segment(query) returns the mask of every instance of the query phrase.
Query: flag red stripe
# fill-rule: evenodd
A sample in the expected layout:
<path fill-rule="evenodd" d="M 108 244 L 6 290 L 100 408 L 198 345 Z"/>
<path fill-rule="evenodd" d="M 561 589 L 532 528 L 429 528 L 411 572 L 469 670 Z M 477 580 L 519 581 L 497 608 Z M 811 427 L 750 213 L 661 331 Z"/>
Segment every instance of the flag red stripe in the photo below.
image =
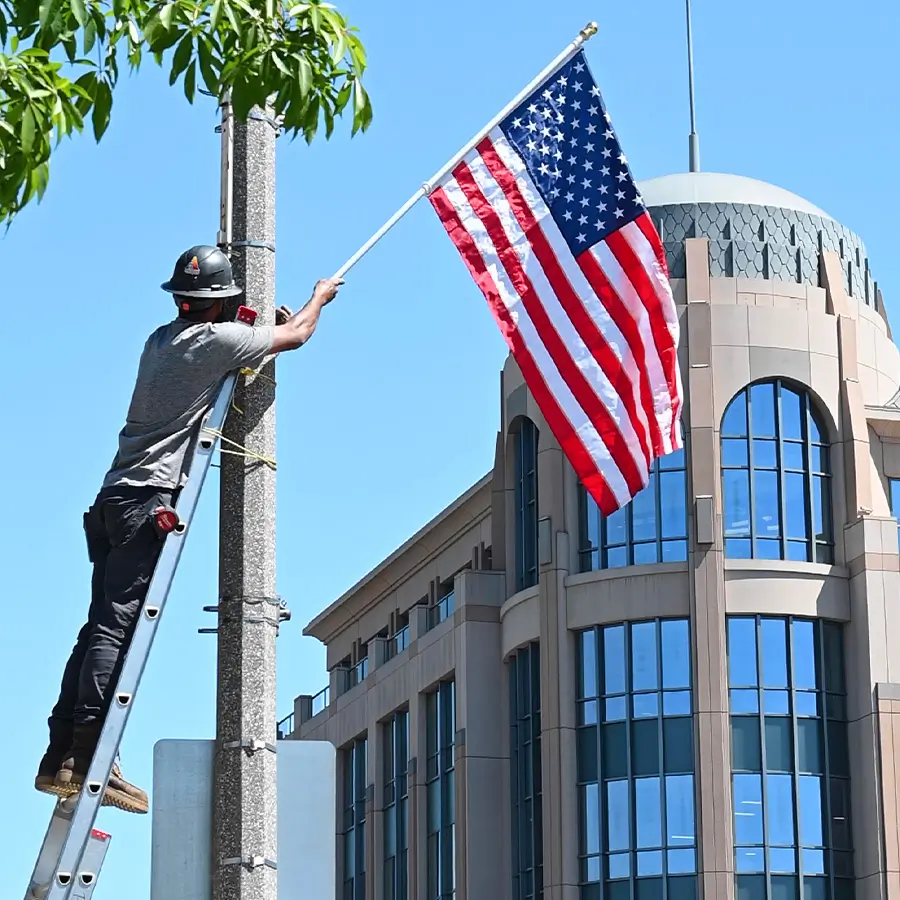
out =
<path fill-rule="evenodd" d="M 473 239 L 466 229 L 443 188 L 439 188 L 430 195 L 429 199 L 477 285 L 483 293 L 491 311 L 544 417 L 583 485 L 594 498 L 605 516 L 619 508 L 619 503 L 599 469 L 544 381 L 540 371 L 519 332 Z"/>
<path fill-rule="evenodd" d="M 523 232 L 527 236 L 535 255 L 560 303 L 578 334 L 600 367 L 623 404 L 639 442 L 648 469 L 652 459 L 650 444 L 644 425 L 639 417 L 634 398 L 635 385 L 583 304 L 560 264 L 530 206 L 518 187 L 515 177 L 504 164 L 490 139 L 486 138 L 478 145 L 477 149 L 488 170 L 502 190 Z M 648 422 L 656 422 L 656 416 L 652 404 L 644 410 Z"/>
<path fill-rule="evenodd" d="M 639 471 L 631 450 L 603 402 L 597 396 L 568 351 L 545 310 L 538 294 L 510 242 L 497 213 L 482 193 L 466 163 L 462 163 L 453 172 L 454 178 L 486 230 L 504 267 L 543 343 L 569 389 L 596 429 L 626 482 L 632 496 L 644 488 L 645 476 Z"/>
<path fill-rule="evenodd" d="M 661 455 L 664 451 L 662 432 L 655 408 L 646 359 L 646 346 L 641 338 L 638 325 L 625 305 L 610 283 L 593 253 L 587 251 L 575 258 L 577 262 L 592 288 L 626 340 L 631 350 L 640 373 L 639 383 L 642 405 L 646 412 L 650 423 L 652 444 L 654 455 Z"/>
<path fill-rule="evenodd" d="M 668 285 L 668 271 L 663 244 L 648 214 L 646 213 L 635 221 L 637 225 L 654 252 L 661 269 L 661 274 Z M 681 432 L 679 426 L 679 417 L 682 404 L 682 392 L 677 388 L 672 397 L 672 438 L 673 446 L 677 447 L 681 445 Z M 675 309 L 674 298 L 669 300 L 672 306 L 673 317 L 677 323 L 677 310 Z M 675 369 L 677 374 L 678 367 L 677 353 L 676 349 Z"/>
<path fill-rule="evenodd" d="M 641 261 L 620 231 L 615 231 L 608 236 L 606 243 L 625 273 L 648 312 L 651 330 L 666 380 L 671 404 L 674 408 L 678 394 L 678 385 L 676 371 L 677 363 L 677 351 L 671 334 L 668 329 L 655 288 Z M 673 432 L 676 425 L 673 419 Z"/>

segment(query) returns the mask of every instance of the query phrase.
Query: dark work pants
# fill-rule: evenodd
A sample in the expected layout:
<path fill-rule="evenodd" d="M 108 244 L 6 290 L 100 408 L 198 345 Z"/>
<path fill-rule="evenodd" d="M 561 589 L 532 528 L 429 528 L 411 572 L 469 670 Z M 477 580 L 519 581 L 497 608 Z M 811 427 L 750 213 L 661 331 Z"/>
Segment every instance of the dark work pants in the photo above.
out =
<path fill-rule="evenodd" d="M 90 606 L 87 621 L 81 629 L 64 671 L 58 700 L 49 719 L 51 747 L 62 753 L 68 752 L 75 725 L 94 725 L 98 734 L 107 710 L 111 693 L 115 687 L 164 541 L 154 526 L 153 511 L 161 505 L 174 505 L 176 493 L 152 487 L 122 487 L 102 489 L 84 517 L 84 528 L 93 569 Z"/>

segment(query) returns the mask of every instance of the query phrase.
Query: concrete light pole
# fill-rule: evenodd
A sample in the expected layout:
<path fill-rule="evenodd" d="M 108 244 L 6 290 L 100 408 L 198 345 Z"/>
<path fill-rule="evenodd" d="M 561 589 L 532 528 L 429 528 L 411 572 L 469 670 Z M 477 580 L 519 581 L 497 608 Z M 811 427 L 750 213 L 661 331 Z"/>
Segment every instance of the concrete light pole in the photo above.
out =
<path fill-rule="evenodd" d="M 213 900 L 277 900 L 276 690 L 276 638 L 281 609 L 276 593 L 275 513 L 275 470 L 251 456 L 223 452 L 221 465 L 217 717 L 213 827 Z M 278 126 L 265 111 L 255 109 L 246 123 L 234 121 L 228 100 L 222 104 L 222 219 L 219 241 L 231 254 L 236 283 L 245 287 L 243 303 L 258 311 L 257 324 L 274 324 L 275 303 L 275 147 Z M 275 459 L 275 360 L 266 363 L 260 375 L 241 377 L 225 430 L 225 452 L 238 446 L 268 459 Z"/>

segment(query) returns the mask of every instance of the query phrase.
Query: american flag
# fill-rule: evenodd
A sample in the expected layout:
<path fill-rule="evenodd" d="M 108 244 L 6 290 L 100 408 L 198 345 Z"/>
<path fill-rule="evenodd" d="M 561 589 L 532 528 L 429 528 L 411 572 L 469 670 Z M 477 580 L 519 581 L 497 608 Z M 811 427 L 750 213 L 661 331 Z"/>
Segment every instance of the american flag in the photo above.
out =
<path fill-rule="evenodd" d="M 433 190 L 429 199 L 483 294 L 542 413 L 582 483 L 607 516 L 630 501 L 648 482 L 653 459 L 681 448 L 682 387 L 677 358 L 679 327 L 661 242 L 640 195 L 583 52 L 579 52 L 549 77 L 471 151 Z"/>

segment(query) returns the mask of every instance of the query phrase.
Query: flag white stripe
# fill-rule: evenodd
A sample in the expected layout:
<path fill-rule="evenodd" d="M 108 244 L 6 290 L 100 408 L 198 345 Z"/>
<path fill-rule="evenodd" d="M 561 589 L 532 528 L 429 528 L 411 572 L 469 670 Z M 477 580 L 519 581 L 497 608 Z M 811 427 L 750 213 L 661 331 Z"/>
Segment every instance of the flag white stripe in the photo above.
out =
<path fill-rule="evenodd" d="M 668 383 L 654 340 L 648 312 L 644 306 L 638 293 L 618 261 L 605 242 L 601 242 L 593 247 L 591 251 L 610 284 L 636 322 L 644 347 L 645 359 L 655 411 L 662 433 L 663 443 L 666 454 L 672 452 L 671 430 L 673 413 Z"/>
<path fill-rule="evenodd" d="M 536 291 L 537 297 L 570 356 L 584 376 L 589 388 L 609 413 L 625 443 L 643 482 L 646 483 L 649 476 L 648 465 L 635 426 L 618 393 L 580 336 L 554 290 L 536 254 L 531 251 L 529 240 L 516 219 L 505 193 L 487 168 L 483 160 L 476 152 L 465 160 L 476 183 L 499 218 L 508 240 Z"/>
<path fill-rule="evenodd" d="M 675 305 L 667 279 L 660 265 L 655 251 L 639 226 L 632 222 L 621 229 L 621 233 L 639 260 L 646 271 L 657 295 L 668 330 L 676 347 L 679 339 L 679 327 Z"/>
<path fill-rule="evenodd" d="M 484 224 L 476 214 L 455 179 L 451 177 L 443 184 L 444 192 L 479 251 L 496 285 L 498 293 L 553 397 L 620 504 L 629 502 L 632 495 L 626 482 L 603 440 L 560 374 L 510 280 Z"/>
<path fill-rule="evenodd" d="M 601 333 L 615 356 L 619 359 L 632 386 L 632 393 L 640 422 L 631 422 L 635 430 L 641 428 L 645 437 L 646 446 L 652 450 L 653 445 L 647 413 L 643 405 L 640 392 L 640 382 L 647 379 L 637 362 L 627 341 L 608 311 L 596 294 L 576 261 L 550 211 L 533 182 L 522 160 L 513 149 L 500 129 L 496 129 L 489 135 L 501 160 L 514 177 L 518 187 L 538 222 L 561 268 L 588 315 Z"/>

